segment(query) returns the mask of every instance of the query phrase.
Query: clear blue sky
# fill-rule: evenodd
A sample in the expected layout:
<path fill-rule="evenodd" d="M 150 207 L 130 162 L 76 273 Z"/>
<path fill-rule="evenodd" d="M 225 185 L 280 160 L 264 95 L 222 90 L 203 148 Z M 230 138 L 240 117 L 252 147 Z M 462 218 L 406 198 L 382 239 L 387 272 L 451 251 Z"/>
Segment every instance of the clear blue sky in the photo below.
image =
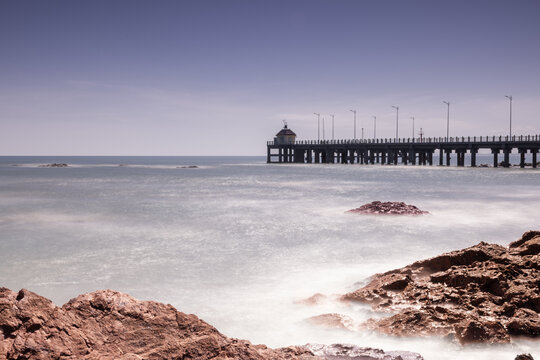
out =
<path fill-rule="evenodd" d="M 504 95 L 513 95 L 513 133 L 540 134 L 540 0 L 421 1 L 392 0 L 242 0 L 144 1 L 132 0 L 54 1 L 0 0 L 0 155 L 265 155 L 265 141 L 273 138 L 285 119 L 302 140 L 317 138 L 316 111 L 325 117 L 327 139 L 331 134 L 329 113 L 335 114 L 335 137 L 352 138 L 353 115 L 348 109 L 357 109 L 358 128 L 365 127 L 365 137 L 373 137 L 373 115 L 377 115 L 377 137 L 395 136 L 395 111 L 391 106 L 400 106 L 400 136 L 412 136 L 412 116 L 428 137 L 446 135 L 446 106 L 442 101 L 450 101 L 451 135 L 496 135 L 508 133 L 509 102 Z"/>

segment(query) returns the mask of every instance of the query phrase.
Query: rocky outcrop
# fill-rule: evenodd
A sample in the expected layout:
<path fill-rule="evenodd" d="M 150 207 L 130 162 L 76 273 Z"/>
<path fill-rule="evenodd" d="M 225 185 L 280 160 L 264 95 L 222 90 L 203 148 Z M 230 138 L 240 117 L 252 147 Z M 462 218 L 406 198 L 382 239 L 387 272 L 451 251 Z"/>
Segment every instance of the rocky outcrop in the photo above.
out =
<path fill-rule="evenodd" d="M 358 208 L 347 211 L 352 213 L 367 214 L 392 215 L 419 215 L 426 214 L 429 212 L 421 210 L 415 206 L 406 204 L 403 202 L 386 202 L 375 201 L 363 205 Z"/>
<path fill-rule="evenodd" d="M 371 319 L 364 325 L 387 334 L 396 335 L 453 335 L 461 343 L 501 343 L 510 342 L 512 336 L 538 337 L 540 333 L 540 294 L 538 290 L 540 285 L 540 231 L 531 231 L 524 234 L 521 239 L 510 244 L 508 248 L 498 245 L 482 242 L 472 247 L 416 262 L 403 268 L 375 275 L 369 284 L 342 297 L 345 301 L 357 301 L 371 304 L 375 310 L 393 313 L 394 315 L 380 319 Z"/>
<path fill-rule="evenodd" d="M 291 347 L 279 349 L 270 349 L 263 345 L 253 345 L 248 341 L 229 338 L 223 335 L 213 327 L 195 316 L 178 312 L 173 306 L 149 301 L 139 301 L 125 294 L 108 290 L 81 295 L 61 307 L 55 306 L 51 301 L 27 290 L 22 290 L 17 293 L 5 288 L 0 288 L 0 359 L 184 359 L 281 359 L 298 360 L 317 359 L 310 350 L 304 347 Z"/>
<path fill-rule="evenodd" d="M 49 300 L 25 289 L 17 293 L 5 288 L 0 288 L 0 359 L 26 359 L 30 360 L 53 359 L 103 359 L 108 360 L 169 359 L 262 360 L 334 360 L 343 359 L 386 360 L 423 360 L 420 355 L 408 352 L 386 352 L 376 349 L 337 344 L 327 346 L 312 344 L 274 349 L 261 345 L 254 345 L 247 341 L 226 337 L 213 327 L 195 316 L 178 312 L 173 306 L 150 301 L 139 301 L 126 294 L 109 290 L 99 291 L 78 296 L 59 308 Z"/>

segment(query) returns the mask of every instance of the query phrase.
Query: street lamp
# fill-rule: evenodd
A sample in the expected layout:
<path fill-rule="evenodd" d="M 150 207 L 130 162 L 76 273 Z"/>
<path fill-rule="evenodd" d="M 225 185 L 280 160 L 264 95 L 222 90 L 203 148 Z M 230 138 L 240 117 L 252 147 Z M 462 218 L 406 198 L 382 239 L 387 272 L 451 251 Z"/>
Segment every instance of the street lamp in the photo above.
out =
<path fill-rule="evenodd" d="M 412 138 L 414 142 L 415 132 L 415 117 L 411 117 L 412 121 Z"/>
<path fill-rule="evenodd" d="M 442 101 L 447 105 L 447 132 L 446 139 L 448 142 L 449 138 L 449 114 L 450 102 L 446 101 Z"/>
<path fill-rule="evenodd" d="M 332 118 L 332 140 L 334 140 L 334 114 L 330 114 L 330 115 Z"/>
<path fill-rule="evenodd" d="M 318 141 L 320 141 L 320 113 L 315 113 L 313 114 L 317 115 L 318 119 Z"/>
<path fill-rule="evenodd" d="M 324 116 L 322 119 L 322 128 L 323 142 L 325 139 L 325 125 Z"/>
<path fill-rule="evenodd" d="M 510 94 L 510 96 L 506 95 L 505 97 L 509 99 L 510 103 L 510 111 L 509 115 L 510 119 L 510 139 L 511 141 L 512 133 L 512 102 L 513 98 Z"/>
<path fill-rule="evenodd" d="M 351 110 L 349 111 L 353 112 L 354 116 L 354 139 L 356 139 L 356 114 L 357 110 Z"/>
<path fill-rule="evenodd" d="M 398 138 L 398 129 L 399 113 L 399 107 L 397 106 L 392 106 L 392 108 L 396 109 L 396 142 Z"/>
<path fill-rule="evenodd" d="M 373 137 L 375 141 L 376 138 L 376 118 L 377 120 L 376 116 L 373 116 L 374 122 L 374 135 Z"/>

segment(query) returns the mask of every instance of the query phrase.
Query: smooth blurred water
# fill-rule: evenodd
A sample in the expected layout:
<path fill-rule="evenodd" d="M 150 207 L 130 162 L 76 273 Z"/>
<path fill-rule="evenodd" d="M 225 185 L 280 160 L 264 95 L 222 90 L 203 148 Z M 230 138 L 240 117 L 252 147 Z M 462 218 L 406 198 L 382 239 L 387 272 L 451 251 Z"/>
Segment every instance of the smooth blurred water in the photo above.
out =
<path fill-rule="evenodd" d="M 107 288 L 126 292 L 137 298 L 170 303 L 183 312 L 194 313 L 227 335 L 273 346 L 319 342 L 323 343 L 342 342 L 421 352 L 427 359 L 511 359 L 519 352 L 529 352 L 540 357 L 540 343 L 533 341 L 518 341 L 515 345 L 462 348 L 443 339 L 388 338 L 372 333 L 317 329 L 303 321 L 308 317 L 329 312 L 346 314 L 359 321 L 375 315 L 365 306 L 349 307 L 332 303 L 309 307 L 294 302 L 318 292 L 326 294 L 341 294 L 355 289 L 372 274 L 403 266 L 417 260 L 485 241 L 506 245 L 531 229 L 539 229 L 540 171 L 533 169 L 511 169 L 403 166 L 315 165 L 266 165 L 263 157 L 0 157 L 0 285 L 16 290 L 24 287 L 49 298 L 60 305 L 81 293 Z M 346 214 L 345 211 L 375 200 L 407 202 L 432 213 L 422 217 L 377 217 Z M 71 164 L 68 168 L 41 168 L 37 165 L 54 162 Z M 186 165 L 198 165 L 197 169 L 177 168 Z"/>

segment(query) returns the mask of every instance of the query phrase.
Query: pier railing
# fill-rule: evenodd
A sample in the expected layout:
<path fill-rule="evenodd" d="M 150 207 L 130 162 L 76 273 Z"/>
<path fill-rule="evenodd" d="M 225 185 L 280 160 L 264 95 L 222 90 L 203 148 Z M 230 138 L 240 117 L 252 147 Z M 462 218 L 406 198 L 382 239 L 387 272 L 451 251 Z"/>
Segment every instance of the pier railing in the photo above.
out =
<path fill-rule="evenodd" d="M 412 143 L 431 144 L 435 143 L 439 144 L 443 144 L 479 142 L 485 143 L 492 142 L 521 142 L 540 141 L 540 135 L 515 135 L 510 137 L 511 136 L 481 136 L 453 137 L 445 138 L 447 137 L 398 138 L 362 139 L 350 139 L 328 140 L 298 140 L 293 143 L 287 144 L 274 144 L 274 141 L 268 141 L 267 145 L 271 146 L 276 145 L 331 145 L 354 144 L 397 144 Z"/>

